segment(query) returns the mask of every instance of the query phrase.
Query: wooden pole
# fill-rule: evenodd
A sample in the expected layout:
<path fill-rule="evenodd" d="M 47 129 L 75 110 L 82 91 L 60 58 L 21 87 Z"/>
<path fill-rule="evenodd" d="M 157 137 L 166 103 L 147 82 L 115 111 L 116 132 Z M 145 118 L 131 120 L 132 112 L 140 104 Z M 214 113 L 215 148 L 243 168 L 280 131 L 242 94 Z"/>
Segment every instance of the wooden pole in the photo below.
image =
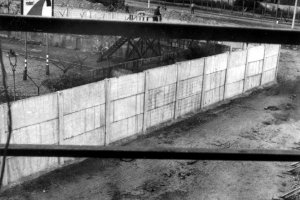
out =
<path fill-rule="evenodd" d="M 27 32 L 25 32 L 25 58 L 24 67 L 23 76 L 23 80 L 27 80 L 27 56 L 28 58 L 27 51 Z"/>
<path fill-rule="evenodd" d="M 49 44 L 48 33 L 45 34 L 46 38 L 46 75 L 50 75 L 49 62 Z"/>

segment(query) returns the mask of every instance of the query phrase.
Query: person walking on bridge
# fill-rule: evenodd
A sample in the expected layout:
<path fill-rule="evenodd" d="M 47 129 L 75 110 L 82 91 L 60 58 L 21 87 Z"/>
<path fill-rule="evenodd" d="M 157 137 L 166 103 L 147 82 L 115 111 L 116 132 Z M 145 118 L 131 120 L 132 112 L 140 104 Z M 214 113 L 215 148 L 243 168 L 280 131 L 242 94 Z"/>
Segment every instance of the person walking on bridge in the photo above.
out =
<path fill-rule="evenodd" d="M 190 8 L 191 6 L 191 14 L 194 14 L 195 5 L 192 1 Z"/>
<path fill-rule="evenodd" d="M 125 6 L 125 12 L 128 13 L 129 13 L 129 5 L 127 3 Z"/>
<path fill-rule="evenodd" d="M 157 6 L 157 7 L 154 12 L 153 22 L 154 21 L 162 21 L 162 19 L 160 11 L 160 6 Z"/>

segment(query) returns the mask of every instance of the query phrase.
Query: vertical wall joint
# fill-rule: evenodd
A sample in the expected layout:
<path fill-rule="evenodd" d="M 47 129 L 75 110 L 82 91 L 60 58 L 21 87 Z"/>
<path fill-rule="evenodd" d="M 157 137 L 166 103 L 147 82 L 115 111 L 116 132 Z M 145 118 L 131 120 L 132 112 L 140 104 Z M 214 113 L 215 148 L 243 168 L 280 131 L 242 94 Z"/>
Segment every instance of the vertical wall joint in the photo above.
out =
<path fill-rule="evenodd" d="M 143 121 L 143 134 L 145 134 L 147 129 L 147 124 L 148 110 L 149 94 L 149 71 L 145 71 L 144 74 L 145 72 L 145 78 L 144 91 L 145 89 L 144 98 L 144 104 Z"/>
<path fill-rule="evenodd" d="M 204 58 L 203 74 L 202 84 L 202 88 L 201 101 L 201 110 L 204 106 L 205 96 L 205 89 L 206 85 L 205 87 L 206 83 L 205 85 L 206 79 L 206 72 L 207 58 Z"/>
<path fill-rule="evenodd" d="M 63 92 L 59 91 L 58 93 L 57 91 L 58 103 L 58 145 L 63 145 L 64 137 L 64 101 Z M 64 162 L 64 161 L 63 157 L 59 157 L 58 160 L 58 162 L 61 166 Z"/>
<path fill-rule="evenodd" d="M 105 130 L 104 145 L 106 146 L 110 143 L 111 125 L 110 117 L 111 105 L 111 84 L 110 79 L 105 79 Z"/>
<path fill-rule="evenodd" d="M 177 119 L 178 117 L 178 98 L 179 82 L 180 84 L 179 78 L 179 74 L 178 65 L 180 64 L 176 63 L 175 62 L 176 70 L 176 80 L 175 95 L 174 110 L 174 119 Z M 189 60 L 188 62 L 190 62 Z"/>

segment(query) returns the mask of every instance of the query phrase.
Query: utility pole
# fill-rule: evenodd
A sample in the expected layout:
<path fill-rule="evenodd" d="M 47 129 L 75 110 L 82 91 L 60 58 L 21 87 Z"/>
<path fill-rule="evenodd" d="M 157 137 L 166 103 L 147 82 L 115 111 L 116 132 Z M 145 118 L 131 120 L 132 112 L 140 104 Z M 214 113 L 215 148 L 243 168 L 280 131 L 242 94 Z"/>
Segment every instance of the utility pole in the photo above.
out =
<path fill-rule="evenodd" d="M 150 0 L 148 0 L 148 8 L 150 8 Z"/>
<path fill-rule="evenodd" d="M 297 10 L 297 6 L 298 2 L 297 4 L 298 0 L 295 0 L 295 3 L 293 16 L 292 25 L 291 29 L 294 29 L 295 21 Z"/>

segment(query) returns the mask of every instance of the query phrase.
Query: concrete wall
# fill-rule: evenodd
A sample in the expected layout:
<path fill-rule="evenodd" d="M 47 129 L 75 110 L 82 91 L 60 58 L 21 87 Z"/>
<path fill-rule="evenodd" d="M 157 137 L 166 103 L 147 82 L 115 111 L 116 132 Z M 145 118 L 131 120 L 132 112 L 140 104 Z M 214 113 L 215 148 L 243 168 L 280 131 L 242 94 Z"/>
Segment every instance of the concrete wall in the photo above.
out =
<path fill-rule="evenodd" d="M 247 61 L 247 51 L 235 51 L 237 52 L 232 52 L 230 58 L 228 59 L 228 63 L 226 77 L 225 98 L 230 98 L 243 93 L 244 89 L 245 70 Z"/>
<path fill-rule="evenodd" d="M 56 94 L 50 94 L 42 96 L 30 98 L 14 102 L 11 106 L 13 123 L 12 126 L 13 131 L 11 139 L 11 144 L 59 144 L 58 127 L 59 127 L 58 100 Z M 41 158 L 37 157 L 33 158 L 27 157 L 8 157 L 7 160 L 6 171 L 4 181 L 4 185 L 15 183 L 21 178 L 58 165 L 58 158 Z M 2 104 L 0 110 L 0 121 L 1 127 L 0 131 L 1 139 L 0 138 L 1 143 L 5 143 L 7 136 L 7 123 L 6 106 Z"/>
<path fill-rule="evenodd" d="M 167 122 L 172 122 L 188 113 L 194 112 L 221 103 L 224 99 L 232 98 L 254 88 L 276 81 L 276 77 L 280 45 L 261 45 L 230 53 L 225 53 L 214 56 L 177 63 L 170 65 L 152 69 L 139 73 L 113 78 L 42 96 L 17 101 L 12 103 L 13 124 L 12 144 L 100 145 L 108 145 L 114 142 L 140 134 L 145 133 L 160 124 Z M 44 158 L 8 157 L 7 162 L 4 185 L 9 185 L 19 182 L 25 177 L 46 170 L 56 168 L 72 158 Z M 0 142 L 5 143 L 7 134 L 7 107 L 3 103 L 0 107 Z"/>
<path fill-rule="evenodd" d="M 142 131 L 143 124 L 144 102 L 144 87 L 145 73 L 138 73 L 125 76 L 118 78 L 112 78 L 107 80 L 107 102 L 109 102 L 107 105 L 107 126 L 106 138 L 107 144 L 129 137 L 138 133 Z"/>

